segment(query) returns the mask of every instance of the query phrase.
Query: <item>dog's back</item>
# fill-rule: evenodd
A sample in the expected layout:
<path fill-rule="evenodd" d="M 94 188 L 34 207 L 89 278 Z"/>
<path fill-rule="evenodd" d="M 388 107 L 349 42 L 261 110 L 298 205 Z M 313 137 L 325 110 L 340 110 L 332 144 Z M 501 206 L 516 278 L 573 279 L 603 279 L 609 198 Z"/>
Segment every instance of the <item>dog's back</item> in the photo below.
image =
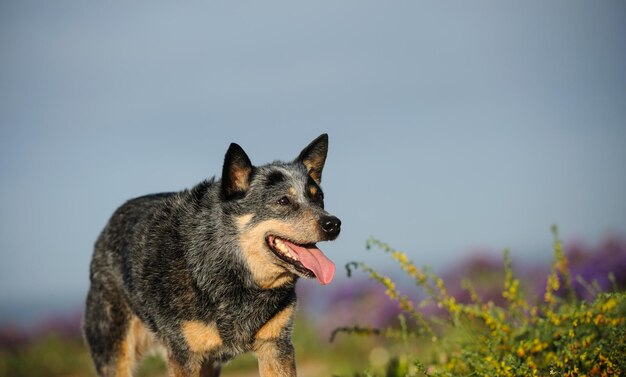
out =
<path fill-rule="evenodd" d="M 127 287 L 124 282 L 129 283 L 131 263 L 129 259 L 136 255 L 146 254 L 150 252 L 145 246 L 150 229 L 156 218 L 168 212 L 167 208 L 171 206 L 168 199 L 179 194 L 173 193 L 164 193 L 144 196 L 129 200 L 115 211 L 96 242 L 90 270 L 90 279 L 106 283 L 109 288 L 115 288 L 125 292 L 125 296 L 128 296 Z"/>

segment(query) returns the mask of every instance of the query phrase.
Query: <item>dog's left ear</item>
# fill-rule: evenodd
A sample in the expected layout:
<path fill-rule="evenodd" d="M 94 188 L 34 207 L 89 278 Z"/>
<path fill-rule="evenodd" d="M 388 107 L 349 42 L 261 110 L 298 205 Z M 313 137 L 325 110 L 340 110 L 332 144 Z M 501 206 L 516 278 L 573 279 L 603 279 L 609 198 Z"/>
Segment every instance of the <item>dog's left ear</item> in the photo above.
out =
<path fill-rule="evenodd" d="M 237 195 L 243 195 L 248 191 L 251 177 L 254 168 L 249 158 L 242 148 L 237 143 L 231 143 L 229 148 L 225 156 L 222 174 L 221 186 L 222 194 L 228 199 L 229 199 Z"/>
<path fill-rule="evenodd" d="M 302 150 L 296 161 L 302 163 L 307 169 L 309 175 L 319 184 L 321 180 L 322 171 L 326 160 L 328 148 L 328 135 L 324 133 L 311 142 L 309 145 Z"/>

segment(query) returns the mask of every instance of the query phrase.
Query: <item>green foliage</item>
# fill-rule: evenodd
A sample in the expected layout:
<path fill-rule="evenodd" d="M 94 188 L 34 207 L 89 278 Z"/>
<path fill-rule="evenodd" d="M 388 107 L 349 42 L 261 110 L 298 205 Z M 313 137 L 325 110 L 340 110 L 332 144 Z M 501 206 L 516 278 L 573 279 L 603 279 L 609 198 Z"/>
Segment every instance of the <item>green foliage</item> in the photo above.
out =
<path fill-rule="evenodd" d="M 139 366 L 134 375 L 138 377 L 163 376 L 167 374 L 167 367 L 165 361 L 162 357 L 155 355 L 149 355 L 141 362 Z"/>
<path fill-rule="evenodd" d="M 91 359 L 85 348 L 81 339 L 68 340 L 56 334 L 49 334 L 30 346 L 21 350 L 0 349 L 0 376 L 14 377 L 63 376 L 90 376 L 94 375 Z"/>
<path fill-rule="evenodd" d="M 415 302 L 401 292 L 393 280 L 362 263 L 354 262 L 347 265 L 349 277 L 357 268 L 385 287 L 387 297 L 396 301 L 405 315 L 401 316 L 400 325 L 382 329 L 362 327 L 346 327 L 337 329 L 332 337 L 340 333 L 378 335 L 404 344 L 404 349 L 377 374 L 367 371 L 357 376 L 547 376 L 618 376 L 626 374 L 626 292 L 602 292 L 590 301 L 578 299 L 573 289 L 567 259 L 563 252 L 561 242 L 554 227 L 554 258 L 542 298 L 531 300 L 525 298 L 520 289 L 520 281 L 514 276 L 508 251 L 504 251 L 505 263 L 502 295 L 507 304 L 501 306 L 480 299 L 469 281 L 462 283 L 472 299 L 468 304 L 458 302 L 454 296 L 449 295 L 443 280 L 429 269 L 419 269 L 405 254 L 375 239 L 368 240 L 367 248 L 377 247 L 390 255 L 426 295 L 425 299 Z M 424 308 L 431 308 L 431 314 L 426 316 Z"/>

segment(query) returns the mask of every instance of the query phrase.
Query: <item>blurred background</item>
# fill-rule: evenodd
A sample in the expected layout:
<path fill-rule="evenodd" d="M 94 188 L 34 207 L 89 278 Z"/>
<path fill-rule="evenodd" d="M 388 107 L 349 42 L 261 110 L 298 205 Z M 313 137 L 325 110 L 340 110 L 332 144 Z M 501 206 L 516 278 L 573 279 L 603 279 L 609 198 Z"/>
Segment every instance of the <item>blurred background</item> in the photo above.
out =
<path fill-rule="evenodd" d="M 224 154 L 230 142 L 240 143 L 255 164 L 294 159 L 302 148 L 321 133 L 330 133 L 330 148 L 323 179 L 327 208 L 344 222 L 339 240 L 320 246 L 339 268 L 334 284 L 321 288 L 312 281 L 301 282 L 302 333 L 310 347 L 333 349 L 327 338 L 334 325 L 381 320 L 358 316 L 355 300 L 364 300 L 364 283 L 347 279 L 342 266 L 354 259 L 394 272 L 384 255 L 364 250 L 365 240 L 372 235 L 408 253 L 418 265 L 431 265 L 438 271 L 462 271 L 472 261 L 488 266 L 509 246 L 513 260 L 525 266 L 540 266 L 551 260 L 549 225 L 556 223 L 570 251 L 582 254 L 580 266 L 625 254 L 626 208 L 626 5 L 622 1 L 484 2 L 377 2 L 373 1 L 269 2 L 46 2 L 18 0 L 0 2 L 0 341 L 0 373 L 34 375 L 32 370 L 18 369 L 30 355 L 56 366 L 53 349 L 74 355 L 76 364 L 51 367 L 41 375 L 92 375 L 78 332 L 93 243 L 112 212 L 127 199 L 149 193 L 184 189 L 220 172 Z M 310 362 L 311 375 L 323 374 Z"/>

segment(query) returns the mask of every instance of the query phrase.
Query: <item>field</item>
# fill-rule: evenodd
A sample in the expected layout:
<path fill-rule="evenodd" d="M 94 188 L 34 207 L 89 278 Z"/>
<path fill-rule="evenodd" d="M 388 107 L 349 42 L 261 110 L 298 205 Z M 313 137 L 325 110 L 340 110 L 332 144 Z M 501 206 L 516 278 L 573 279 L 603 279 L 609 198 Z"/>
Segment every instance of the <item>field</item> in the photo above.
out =
<path fill-rule="evenodd" d="M 301 284 L 298 291 L 300 307 L 295 326 L 294 337 L 299 376 L 434 376 L 477 375 L 544 376 L 557 374 L 567 376 L 614 376 L 626 374 L 626 294 L 626 243 L 619 239 L 609 239 L 594 248 L 578 245 L 563 246 L 555 231 L 553 264 L 516 266 L 507 252 L 502 258 L 475 255 L 437 274 L 428 269 L 415 266 L 407 255 L 377 240 L 368 240 L 368 248 L 385 252 L 398 263 L 398 270 L 378 271 L 359 261 L 349 265 L 350 279 L 344 279 L 330 290 L 319 291 L 314 285 Z M 80 312 L 65 317 L 51 319 L 30 328 L 3 325 L 0 329 L 0 376 L 95 376 L 88 354 L 80 335 Z M 247 354 L 224 367 L 222 376 L 244 377 L 258 375 L 254 358 Z M 150 356 L 145 361 L 136 375 L 160 377 L 167 375 L 164 363 L 157 357 Z"/>

